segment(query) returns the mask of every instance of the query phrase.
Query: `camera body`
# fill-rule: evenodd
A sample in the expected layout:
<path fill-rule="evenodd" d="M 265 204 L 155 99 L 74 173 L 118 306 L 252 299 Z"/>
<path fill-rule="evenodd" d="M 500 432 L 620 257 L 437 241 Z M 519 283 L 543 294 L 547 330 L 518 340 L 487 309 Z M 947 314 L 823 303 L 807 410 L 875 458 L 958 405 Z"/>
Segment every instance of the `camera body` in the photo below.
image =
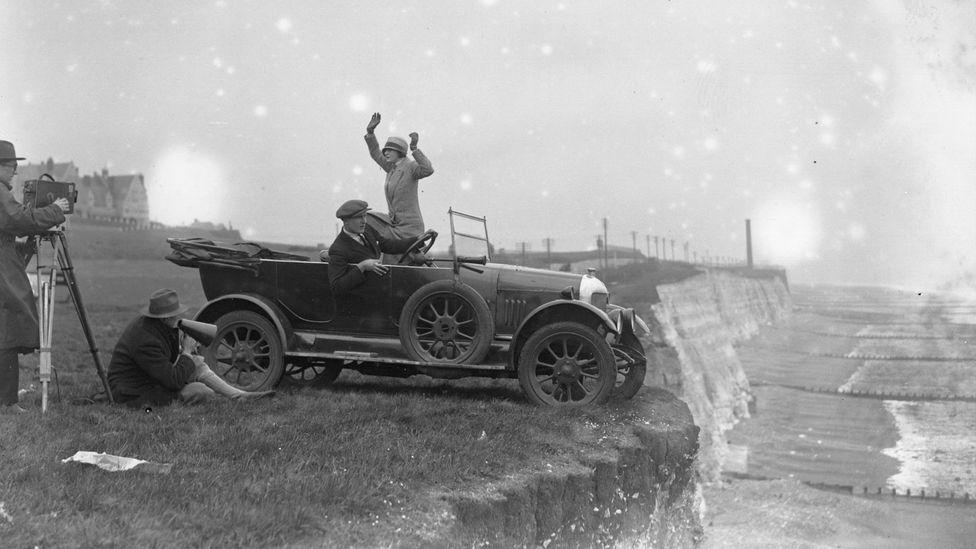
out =
<path fill-rule="evenodd" d="M 46 206 L 52 203 L 59 198 L 63 198 L 67 199 L 69 206 L 65 214 L 70 214 L 74 213 L 74 206 L 77 200 L 78 193 L 74 182 L 59 182 L 54 180 L 48 176 L 48 179 L 43 179 L 25 181 L 23 185 L 23 192 L 24 204 L 29 207 L 38 208 Z"/>

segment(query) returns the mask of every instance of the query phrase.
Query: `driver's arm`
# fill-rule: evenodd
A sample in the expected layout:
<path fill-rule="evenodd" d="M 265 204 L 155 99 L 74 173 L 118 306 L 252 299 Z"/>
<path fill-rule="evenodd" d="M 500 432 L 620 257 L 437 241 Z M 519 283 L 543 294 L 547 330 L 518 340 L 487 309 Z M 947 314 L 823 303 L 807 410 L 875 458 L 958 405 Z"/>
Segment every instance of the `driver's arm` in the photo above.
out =
<path fill-rule="evenodd" d="M 366 274 L 354 263 L 350 263 L 345 255 L 338 253 L 334 253 L 330 247 L 329 258 L 328 273 L 330 285 L 334 296 L 340 296 L 349 292 L 356 287 L 366 281 Z"/>

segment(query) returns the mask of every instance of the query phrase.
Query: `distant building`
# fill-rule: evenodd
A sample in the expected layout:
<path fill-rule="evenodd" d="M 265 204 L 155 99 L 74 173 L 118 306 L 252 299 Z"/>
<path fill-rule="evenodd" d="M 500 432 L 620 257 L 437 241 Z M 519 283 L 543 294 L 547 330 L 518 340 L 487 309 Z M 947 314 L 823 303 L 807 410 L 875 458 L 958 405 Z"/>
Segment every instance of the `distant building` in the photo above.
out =
<path fill-rule="evenodd" d="M 18 168 L 18 175 L 21 182 L 39 178 L 44 174 L 50 174 L 56 181 L 75 182 L 78 196 L 75 206 L 75 216 L 86 219 L 97 220 L 140 228 L 147 228 L 151 226 L 149 214 L 148 198 L 143 175 L 139 174 L 123 175 L 109 175 L 108 170 L 104 169 L 99 173 L 79 177 L 79 172 L 72 162 L 57 163 L 50 159 L 40 164 L 28 164 Z"/>

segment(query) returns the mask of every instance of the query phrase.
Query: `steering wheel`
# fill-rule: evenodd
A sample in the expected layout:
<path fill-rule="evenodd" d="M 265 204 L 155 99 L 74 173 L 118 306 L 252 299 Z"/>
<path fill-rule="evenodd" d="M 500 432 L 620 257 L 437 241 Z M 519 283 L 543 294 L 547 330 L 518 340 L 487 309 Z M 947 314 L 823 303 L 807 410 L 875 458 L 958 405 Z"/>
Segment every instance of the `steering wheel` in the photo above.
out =
<path fill-rule="evenodd" d="M 429 229 L 419 236 L 401 256 L 398 261 L 400 265 L 405 264 L 410 258 L 412 254 L 417 253 L 426 254 L 432 247 L 438 235 L 436 231 Z"/>

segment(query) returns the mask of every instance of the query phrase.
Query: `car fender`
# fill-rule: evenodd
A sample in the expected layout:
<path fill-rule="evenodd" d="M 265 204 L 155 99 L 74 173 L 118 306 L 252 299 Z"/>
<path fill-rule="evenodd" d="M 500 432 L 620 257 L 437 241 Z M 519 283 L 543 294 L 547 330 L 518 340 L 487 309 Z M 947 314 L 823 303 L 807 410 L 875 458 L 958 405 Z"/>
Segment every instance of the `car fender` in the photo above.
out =
<path fill-rule="evenodd" d="M 284 349 L 287 352 L 293 330 L 285 315 L 277 305 L 267 298 L 251 294 L 229 294 L 207 302 L 194 316 L 194 320 L 215 324 L 217 319 L 228 312 L 239 310 L 247 310 L 256 312 L 268 318 L 276 328 Z"/>
<path fill-rule="evenodd" d="M 587 325 L 604 327 L 608 332 L 617 333 L 617 327 L 614 321 L 610 319 L 606 312 L 589 303 L 577 300 L 564 299 L 551 301 L 539 306 L 528 314 L 522 321 L 513 335 L 509 363 L 514 367 L 518 361 L 518 356 L 525 341 L 540 325 L 551 323 L 553 317 L 562 320 L 577 320 Z"/>
<path fill-rule="evenodd" d="M 610 304 L 607 312 L 608 316 L 617 328 L 617 332 L 621 339 L 630 336 L 636 339 L 646 336 L 650 334 L 650 330 L 646 323 L 639 316 L 633 308 L 625 308 L 618 305 Z"/>

